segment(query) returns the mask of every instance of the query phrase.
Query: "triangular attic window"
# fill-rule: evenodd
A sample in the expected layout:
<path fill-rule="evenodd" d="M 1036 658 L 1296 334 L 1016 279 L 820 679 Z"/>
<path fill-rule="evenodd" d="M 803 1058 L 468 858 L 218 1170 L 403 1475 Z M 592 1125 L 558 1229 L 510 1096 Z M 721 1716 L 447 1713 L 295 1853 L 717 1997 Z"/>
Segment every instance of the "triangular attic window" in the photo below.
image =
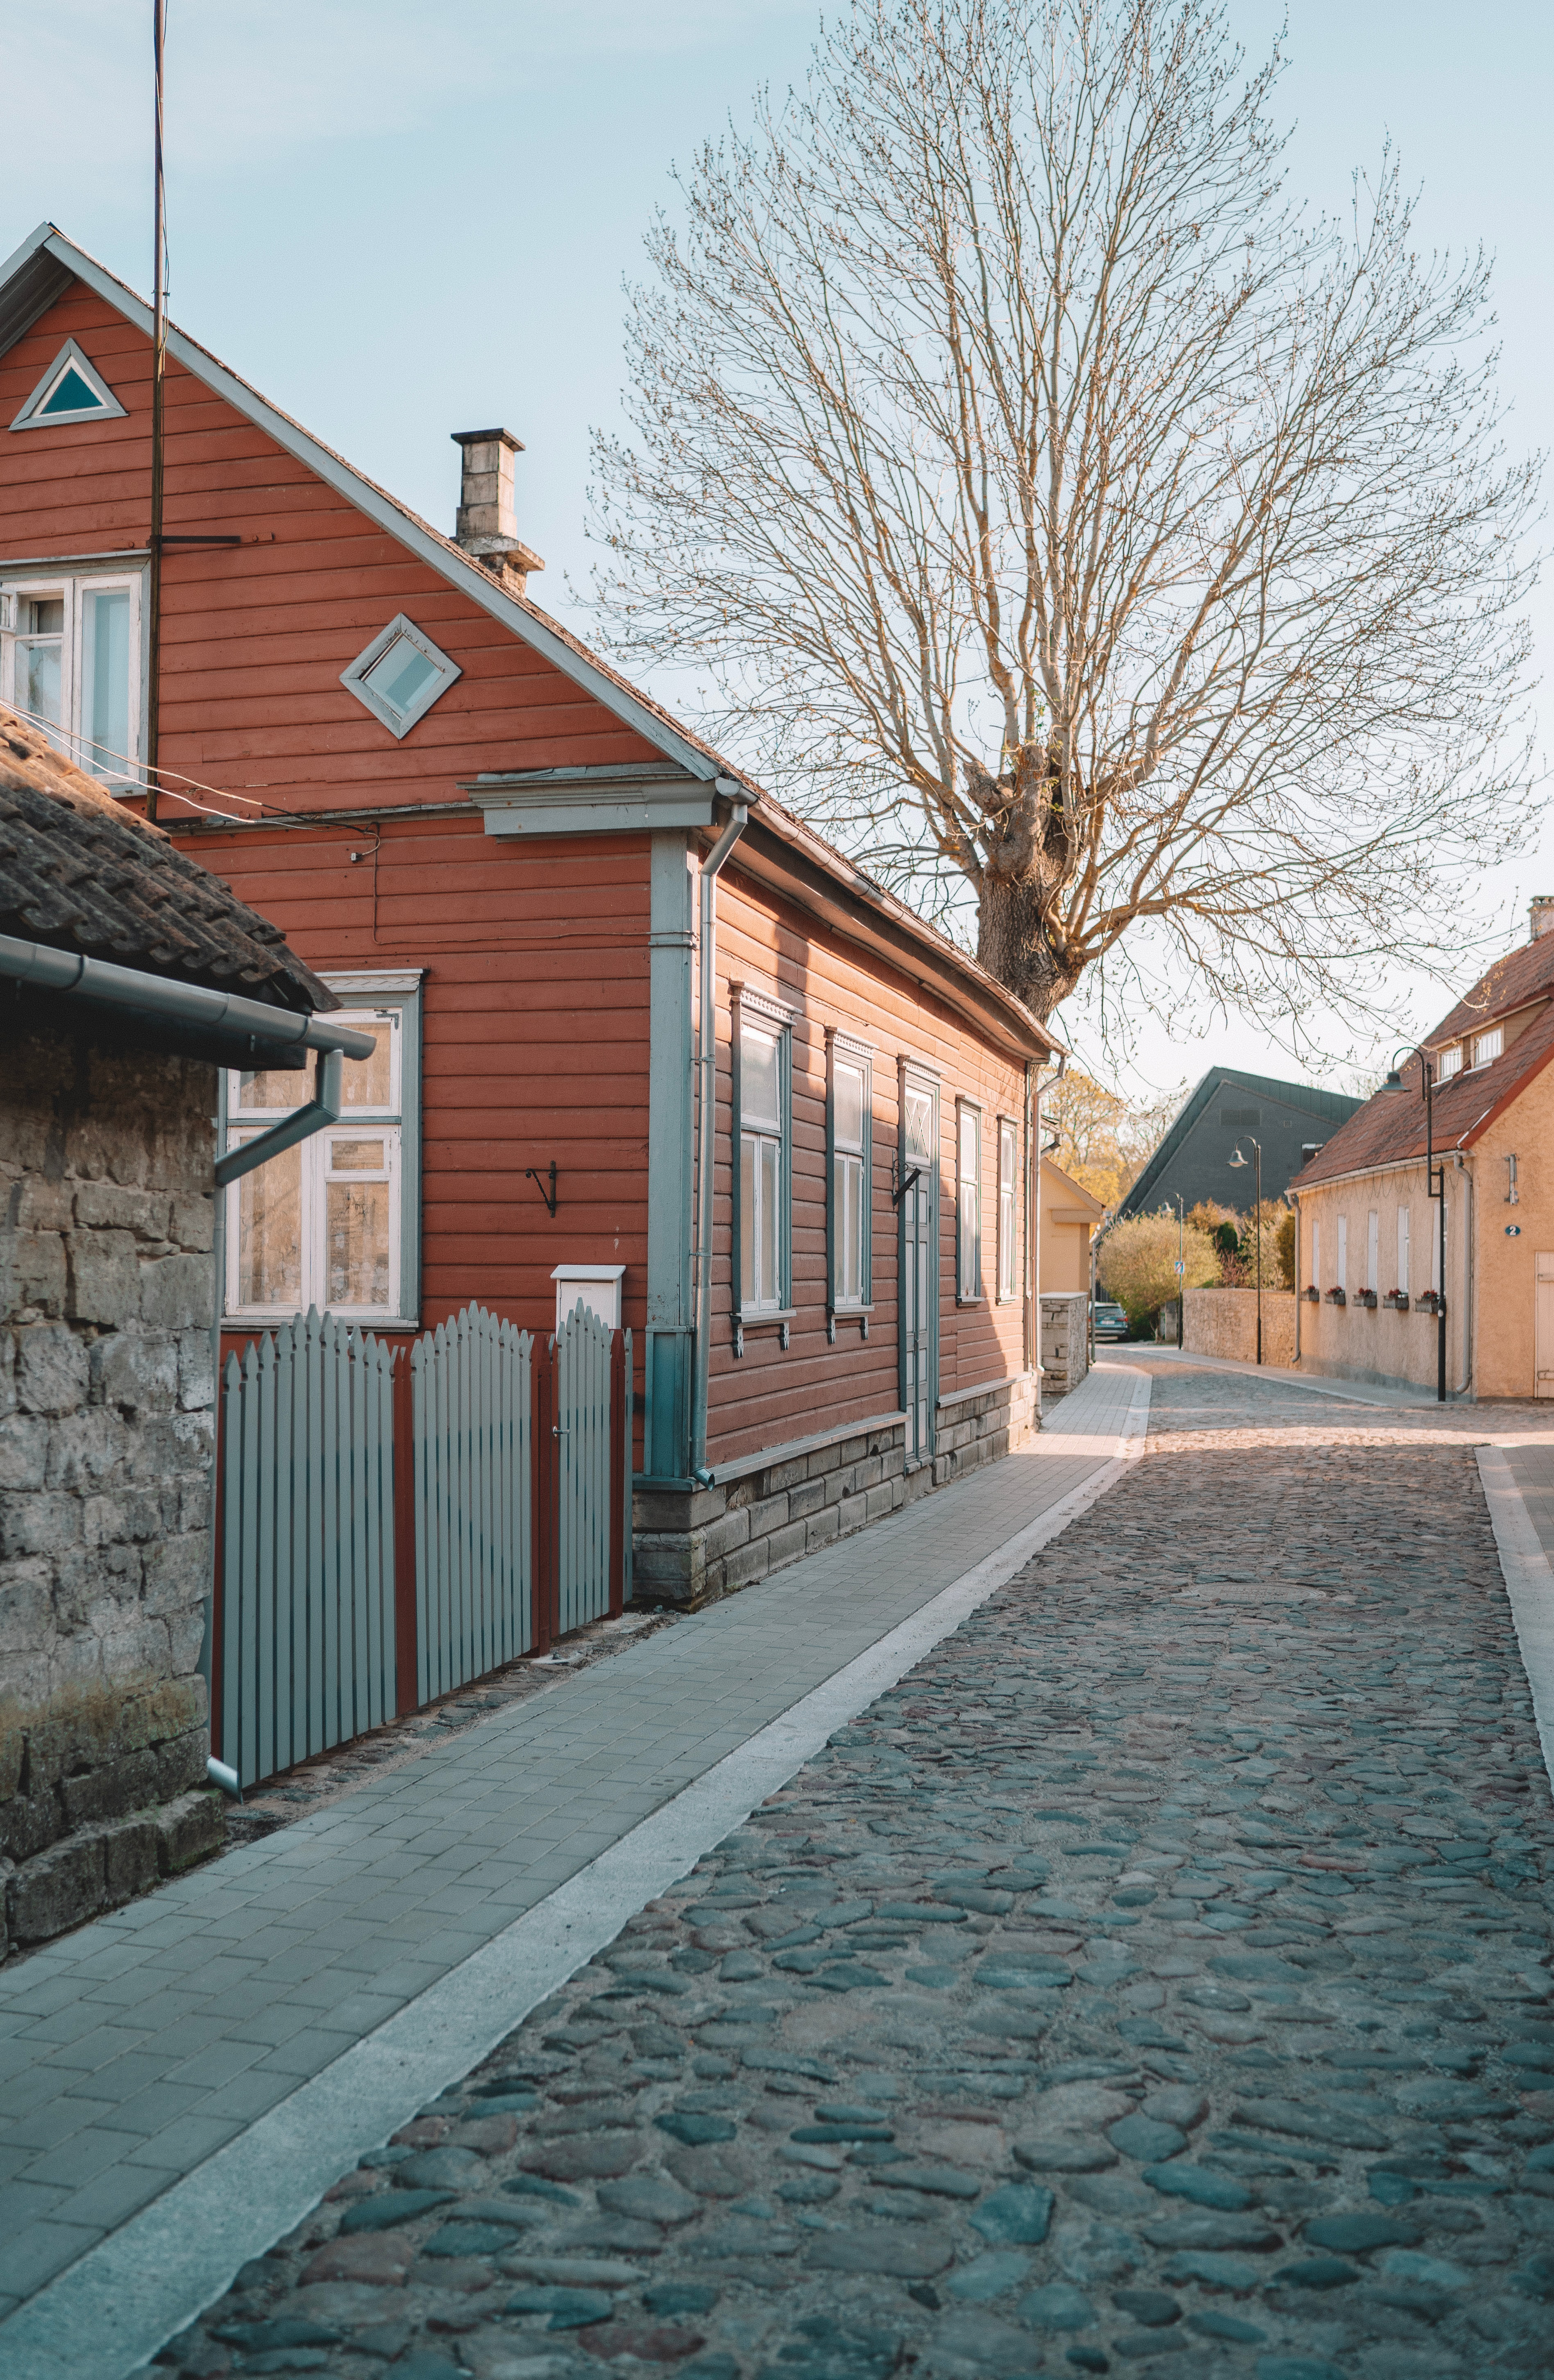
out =
<path fill-rule="evenodd" d="M 123 416 L 126 411 L 73 339 L 58 353 L 11 425 L 13 430 L 47 426 L 52 427 Z"/>

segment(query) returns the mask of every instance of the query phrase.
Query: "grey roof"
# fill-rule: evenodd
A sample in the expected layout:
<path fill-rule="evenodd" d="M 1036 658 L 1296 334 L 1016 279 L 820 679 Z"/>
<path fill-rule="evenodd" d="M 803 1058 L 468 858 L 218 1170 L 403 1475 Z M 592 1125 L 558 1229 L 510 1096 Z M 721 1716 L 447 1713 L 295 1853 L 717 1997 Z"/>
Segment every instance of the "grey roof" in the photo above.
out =
<path fill-rule="evenodd" d="M 1364 1103 L 1359 1099 L 1300 1083 L 1290 1083 L 1217 1066 L 1208 1071 L 1196 1087 L 1118 1208 L 1119 1218 L 1147 1213 L 1160 1184 L 1195 1129 L 1204 1120 L 1216 1099 L 1227 1088 L 1242 1091 L 1288 1110 L 1303 1111 L 1329 1129 L 1319 1136 L 1325 1140 Z M 1265 1181 L 1265 1196 L 1279 1194 L 1270 1183 Z"/>
<path fill-rule="evenodd" d="M 290 950 L 278 929 L 237 898 L 219 878 L 179 851 L 163 831 L 121 805 L 4 706 L 0 706 L 0 933 L 299 1012 L 333 1011 L 340 1002 Z"/>

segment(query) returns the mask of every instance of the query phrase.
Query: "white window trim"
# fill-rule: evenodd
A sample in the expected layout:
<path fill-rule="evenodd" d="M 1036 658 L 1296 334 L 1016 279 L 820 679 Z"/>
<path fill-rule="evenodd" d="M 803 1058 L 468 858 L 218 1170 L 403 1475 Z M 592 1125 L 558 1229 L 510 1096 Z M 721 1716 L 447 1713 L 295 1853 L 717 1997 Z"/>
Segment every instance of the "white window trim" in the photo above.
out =
<path fill-rule="evenodd" d="M 963 1098 L 956 1101 L 955 1126 L 956 1253 L 956 1305 L 968 1305 L 984 1302 L 982 1262 L 984 1164 L 983 1160 L 983 1111 L 978 1103 Z M 965 1120 L 973 1117 L 976 1121 L 977 1168 L 974 1182 L 977 1196 L 977 1222 L 975 1233 L 967 1233 L 965 1220 L 965 1189 L 968 1178 L 963 1172 L 962 1147 Z"/>
<path fill-rule="evenodd" d="M 340 683 L 397 739 L 403 739 L 463 674 L 461 668 L 403 613 L 395 616 L 341 674 Z M 403 711 L 388 701 L 366 681 L 368 674 L 397 639 L 402 638 L 413 645 L 431 663 L 437 674 Z"/>
<path fill-rule="evenodd" d="M 421 1056 L 420 970 L 344 971 L 317 970 L 345 1004 L 330 1015 L 341 1023 L 377 1022 L 390 1009 L 397 1015 L 395 1104 L 388 1109 L 343 1111 L 340 1122 L 300 1144 L 305 1231 L 310 1224 L 324 1179 L 326 1148 L 334 1140 L 369 1137 L 381 1129 L 390 1140 L 390 1271 L 398 1297 L 385 1307 L 350 1306 L 329 1308 L 322 1298 L 304 1296 L 300 1306 L 242 1306 L 237 1300 L 241 1180 L 227 1190 L 224 1329 L 233 1332 L 261 1329 L 292 1318 L 313 1303 L 346 1322 L 375 1330 L 419 1328 L 420 1281 L 420 1154 Z M 225 1069 L 220 1077 L 220 1139 L 224 1150 L 292 1110 L 237 1110 L 235 1075 Z M 311 1094 L 311 1072 L 297 1072 L 295 1106 L 304 1105 Z M 327 1254 L 314 1248 L 311 1262 L 327 1264 Z"/>
<path fill-rule="evenodd" d="M 9 565 L 0 559 L 0 699 L 43 731 L 72 761 L 115 795 L 142 790 L 146 702 L 146 660 L 142 629 L 147 571 L 143 564 L 126 568 L 117 557 L 89 564 L 69 556 L 58 560 Z M 123 590 L 129 593 L 126 754 L 98 755 L 82 725 L 86 594 Z M 16 667 L 18 643 L 27 641 L 17 625 L 20 602 L 61 597 L 65 609 L 61 643 L 61 724 L 43 727 L 17 699 Z"/>
<path fill-rule="evenodd" d="M 999 1116 L 995 1135 L 997 1168 L 997 1300 L 1001 1305 L 1019 1302 L 1019 1270 L 1020 1145 L 1018 1119 Z M 1008 1217 L 1006 1225 L 1002 1159 L 1006 1138 L 1013 1148 L 1014 1160 L 1008 1198 Z M 1006 1272 L 1010 1286 L 1005 1287 Z"/>
<path fill-rule="evenodd" d="M 827 1111 L 828 1293 L 832 1314 L 848 1316 L 867 1314 L 872 1308 L 873 1125 L 873 1050 L 869 1045 L 841 1031 L 828 1033 Z M 838 1287 L 841 1221 L 836 1193 L 836 1170 L 838 1158 L 856 1157 L 860 1169 L 858 1212 L 858 1290 L 856 1295 L 844 1295 Z M 863 1075 L 862 1141 L 856 1149 L 837 1147 L 835 1132 L 835 1067 L 840 1062 Z"/>
<path fill-rule="evenodd" d="M 1438 1059 L 1436 1076 L 1438 1084 L 1452 1078 L 1463 1068 L 1464 1051 L 1461 1044 L 1442 1050 Z"/>
<path fill-rule="evenodd" d="M 10 424 L 11 431 L 58 428 L 117 418 L 127 418 L 125 407 L 117 400 L 101 374 L 74 339 L 69 339 L 55 357 Z M 38 411 L 67 370 L 73 367 L 101 400 L 91 407 L 44 415 Z"/>
<path fill-rule="evenodd" d="M 1337 1220 L 1337 1265 L 1336 1286 L 1347 1293 L 1348 1220 L 1347 1215 L 1341 1215 Z"/>
<path fill-rule="evenodd" d="M 1495 1026 L 1474 1037 L 1472 1048 L 1472 1065 L 1469 1071 L 1476 1071 L 1490 1064 L 1503 1053 L 1504 1046 L 1503 1027 Z M 1487 1043 L 1494 1046 L 1486 1048 Z"/>
<path fill-rule="evenodd" d="M 1410 1286 L 1411 1219 L 1411 1206 L 1399 1203 L 1396 1211 L 1397 1264 L 1396 1290 L 1402 1295 L 1409 1295 Z"/>

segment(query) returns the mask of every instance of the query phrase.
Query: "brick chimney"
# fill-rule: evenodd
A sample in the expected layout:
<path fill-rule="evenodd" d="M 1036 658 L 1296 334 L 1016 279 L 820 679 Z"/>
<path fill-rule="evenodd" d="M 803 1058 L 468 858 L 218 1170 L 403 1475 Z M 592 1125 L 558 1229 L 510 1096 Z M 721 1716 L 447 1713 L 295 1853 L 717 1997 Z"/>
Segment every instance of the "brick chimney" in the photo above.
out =
<path fill-rule="evenodd" d="M 543 561 L 516 536 L 514 486 L 514 457 L 523 444 L 506 429 L 494 428 L 451 434 L 462 451 L 461 499 L 456 514 L 455 541 L 512 591 L 523 594 L 528 574 L 544 568 Z"/>
<path fill-rule="evenodd" d="M 1554 928 L 1554 894 L 1533 897 L 1529 908 L 1529 939 L 1535 941 Z"/>

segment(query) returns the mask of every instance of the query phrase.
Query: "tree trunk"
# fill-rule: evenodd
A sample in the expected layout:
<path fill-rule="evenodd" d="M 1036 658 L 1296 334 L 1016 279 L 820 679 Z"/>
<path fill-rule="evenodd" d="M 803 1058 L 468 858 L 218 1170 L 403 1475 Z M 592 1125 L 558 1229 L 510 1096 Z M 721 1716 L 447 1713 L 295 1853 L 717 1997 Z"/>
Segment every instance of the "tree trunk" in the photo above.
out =
<path fill-rule="evenodd" d="M 1042 887 L 1029 876 L 1005 876 L 985 869 L 979 900 L 977 961 L 1045 1023 L 1078 981 L 1082 967 L 1066 960 L 1056 949 L 1042 916 Z"/>

